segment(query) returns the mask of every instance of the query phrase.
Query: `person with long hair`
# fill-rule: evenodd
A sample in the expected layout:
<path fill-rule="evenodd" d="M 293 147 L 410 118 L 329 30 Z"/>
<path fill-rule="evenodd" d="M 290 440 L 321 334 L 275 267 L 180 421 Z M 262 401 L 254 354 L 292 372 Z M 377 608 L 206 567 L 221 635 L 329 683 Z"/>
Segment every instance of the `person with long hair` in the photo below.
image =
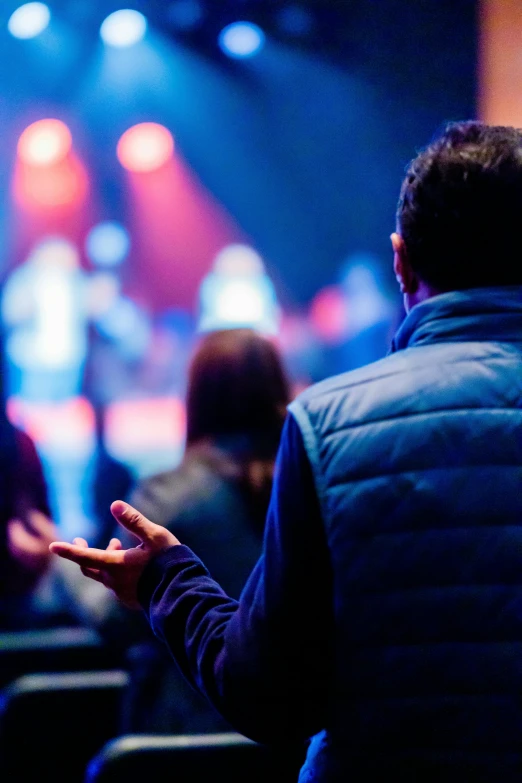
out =
<path fill-rule="evenodd" d="M 271 341 L 253 330 L 242 328 L 210 332 L 201 338 L 190 363 L 186 397 L 186 448 L 180 465 L 174 469 L 154 475 L 138 483 L 131 497 L 132 502 L 160 524 L 183 535 L 185 541 L 202 553 L 209 568 L 233 596 L 238 597 L 262 549 L 264 525 L 271 489 L 275 458 L 290 395 L 289 385 L 278 351 Z M 122 711 L 122 732 L 198 733 L 225 730 L 231 728 L 202 696 L 195 692 L 173 665 L 163 646 L 152 635 L 143 618 L 122 606 L 99 584 L 76 578 L 77 570 L 65 561 L 59 560 L 69 602 L 73 599 L 80 619 L 95 626 L 109 642 L 125 648 L 132 683 Z M 87 544 L 82 539 L 75 539 L 76 543 Z"/>
<path fill-rule="evenodd" d="M 182 527 L 188 539 L 201 538 L 201 546 L 214 553 L 215 568 L 222 570 L 223 562 L 216 552 L 215 546 L 223 547 L 226 537 L 241 538 L 248 559 L 261 544 L 266 512 L 271 490 L 274 461 L 290 396 L 289 387 L 277 350 L 269 340 L 250 329 L 232 329 L 212 332 L 203 337 L 190 364 L 186 399 L 187 421 L 186 449 L 181 465 L 174 470 L 152 477 L 139 485 L 133 497 L 133 502 L 146 509 L 169 528 L 175 520 L 178 531 Z M 244 582 L 250 571 L 235 568 L 223 575 L 225 581 Z"/>

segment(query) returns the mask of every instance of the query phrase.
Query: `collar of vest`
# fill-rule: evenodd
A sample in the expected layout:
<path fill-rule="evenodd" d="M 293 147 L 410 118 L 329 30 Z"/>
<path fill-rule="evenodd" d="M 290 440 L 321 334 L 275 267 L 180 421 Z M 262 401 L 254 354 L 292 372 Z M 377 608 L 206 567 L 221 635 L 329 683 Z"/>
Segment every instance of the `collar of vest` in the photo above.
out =
<path fill-rule="evenodd" d="M 413 308 L 403 321 L 392 342 L 391 353 L 409 347 L 440 342 L 483 341 L 522 343 L 522 286 L 510 286 L 508 287 L 482 288 L 445 293 L 426 300 Z"/>

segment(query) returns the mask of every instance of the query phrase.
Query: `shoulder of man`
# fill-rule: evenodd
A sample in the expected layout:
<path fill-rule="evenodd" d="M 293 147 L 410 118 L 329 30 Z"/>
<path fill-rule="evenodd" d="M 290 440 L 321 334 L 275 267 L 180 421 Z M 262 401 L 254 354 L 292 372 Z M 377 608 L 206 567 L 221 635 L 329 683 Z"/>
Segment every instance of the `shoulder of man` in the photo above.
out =
<path fill-rule="evenodd" d="M 289 406 L 289 411 L 297 421 L 303 434 L 309 428 L 326 435 L 334 429 L 343 428 L 385 421 L 389 418 L 427 410 L 436 405 L 443 407 L 450 392 L 442 387 L 441 377 L 443 364 L 470 360 L 469 349 L 460 343 L 439 343 L 401 350 L 366 366 L 328 379 L 310 387 L 299 395 Z"/>
<path fill-rule="evenodd" d="M 396 375 L 409 371 L 411 366 L 406 350 L 387 356 L 382 359 L 357 369 L 346 372 L 326 379 L 312 385 L 299 394 L 289 407 L 290 412 L 294 412 L 296 408 L 314 410 L 321 407 L 327 406 L 329 402 L 355 390 L 382 383 Z"/>

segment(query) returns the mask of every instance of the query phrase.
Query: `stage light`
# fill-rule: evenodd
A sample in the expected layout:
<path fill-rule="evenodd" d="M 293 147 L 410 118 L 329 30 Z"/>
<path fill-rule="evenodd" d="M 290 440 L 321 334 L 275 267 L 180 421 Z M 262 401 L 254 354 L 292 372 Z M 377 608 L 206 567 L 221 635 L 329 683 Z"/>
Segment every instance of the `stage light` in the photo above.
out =
<path fill-rule="evenodd" d="M 51 16 L 49 9 L 44 3 L 38 2 L 30 2 L 21 6 L 13 12 L 8 21 L 8 31 L 15 37 L 21 39 L 30 39 L 40 34 L 48 26 Z"/>
<path fill-rule="evenodd" d="M 171 134 L 166 127 L 156 123 L 148 122 L 135 125 L 130 128 L 120 137 L 117 147 L 117 156 L 122 166 L 130 171 L 137 172 L 148 172 L 156 170 L 166 163 L 172 157 L 174 142 Z"/>
<path fill-rule="evenodd" d="M 122 225 L 114 221 L 106 221 L 98 224 L 91 229 L 87 236 L 85 244 L 86 253 L 89 258 L 96 266 L 109 267 L 117 265 L 125 259 L 129 251 L 130 245 L 130 238 L 128 233 Z"/>
<path fill-rule="evenodd" d="M 24 130 L 19 139 L 17 147 L 18 156 L 26 163 L 35 166 L 48 166 L 53 165 L 66 157 L 72 145 L 72 138 L 68 127 L 58 119 L 45 119 L 33 123 Z"/>
<path fill-rule="evenodd" d="M 79 205 L 84 199 L 88 191 L 88 179 L 85 170 L 78 160 L 68 158 L 53 166 L 45 167 L 20 164 L 15 171 L 14 186 L 14 194 L 17 201 L 26 208 L 34 209 L 45 208 L 69 208 Z"/>
<path fill-rule="evenodd" d="M 263 46 L 265 41 L 265 36 L 262 30 L 255 24 L 248 22 L 235 22 L 224 28 L 219 35 L 218 43 L 223 52 L 227 55 L 233 58 L 247 58 L 252 56 L 259 52 Z"/>
<path fill-rule="evenodd" d="M 142 40 L 145 35 L 147 27 L 147 20 L 141 13 L 135 10 L 127 9 L 123 9 L 112 13 L 103 21 L 100 30 L 100 35 L 105 44 L 119 48 L 123 48 L 131 46 Z"/>

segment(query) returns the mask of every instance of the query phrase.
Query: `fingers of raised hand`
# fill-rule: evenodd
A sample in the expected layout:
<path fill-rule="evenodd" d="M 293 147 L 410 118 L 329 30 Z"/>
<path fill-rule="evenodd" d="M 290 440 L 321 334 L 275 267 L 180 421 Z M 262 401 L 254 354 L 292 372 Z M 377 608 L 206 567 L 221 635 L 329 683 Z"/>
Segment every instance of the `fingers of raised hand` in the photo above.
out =
<path fill-rule="evenodd" d="M 156 551 L 180 543 L 173 534 L 164 527 L 156 524 L 150 521 L 137 510 L 128 504 L 118 500 L 113 502 L 111 506 L 111 511 L 116 520 L 143 543 L 146 548 Z"/>
<path fill-rule="evenodd" d="M 113 566 L 123 561 L 124 551 L 119 551 L 101 550 L 87 547 L 82 544 L 80 545 L 71 544 L 64 542 L 53 542 L 49 548 L 51 552 L 76 563 L 82 567 L 93 568 L 101 568 Z"/>
<path fill-rule="evenodd" d="M 111 504 L 111 512 L 117 521 L 132 534 L 144 543 L 148 542 L 151 534 L 151 530 L 156 526 L 144 517 L 139 511 L 128 504 L 118 500 Z"/>
<path fill-rule="evenodd" d="M 118 566 L 99 568 L 80 566 L 82 573 L 93 580 L 99 582 L 112 591 L 113 591 L 116 597 L 130 608 L 137 609 L 141 608 L 136 595 L 137 576 L 122 572 Z"/>

